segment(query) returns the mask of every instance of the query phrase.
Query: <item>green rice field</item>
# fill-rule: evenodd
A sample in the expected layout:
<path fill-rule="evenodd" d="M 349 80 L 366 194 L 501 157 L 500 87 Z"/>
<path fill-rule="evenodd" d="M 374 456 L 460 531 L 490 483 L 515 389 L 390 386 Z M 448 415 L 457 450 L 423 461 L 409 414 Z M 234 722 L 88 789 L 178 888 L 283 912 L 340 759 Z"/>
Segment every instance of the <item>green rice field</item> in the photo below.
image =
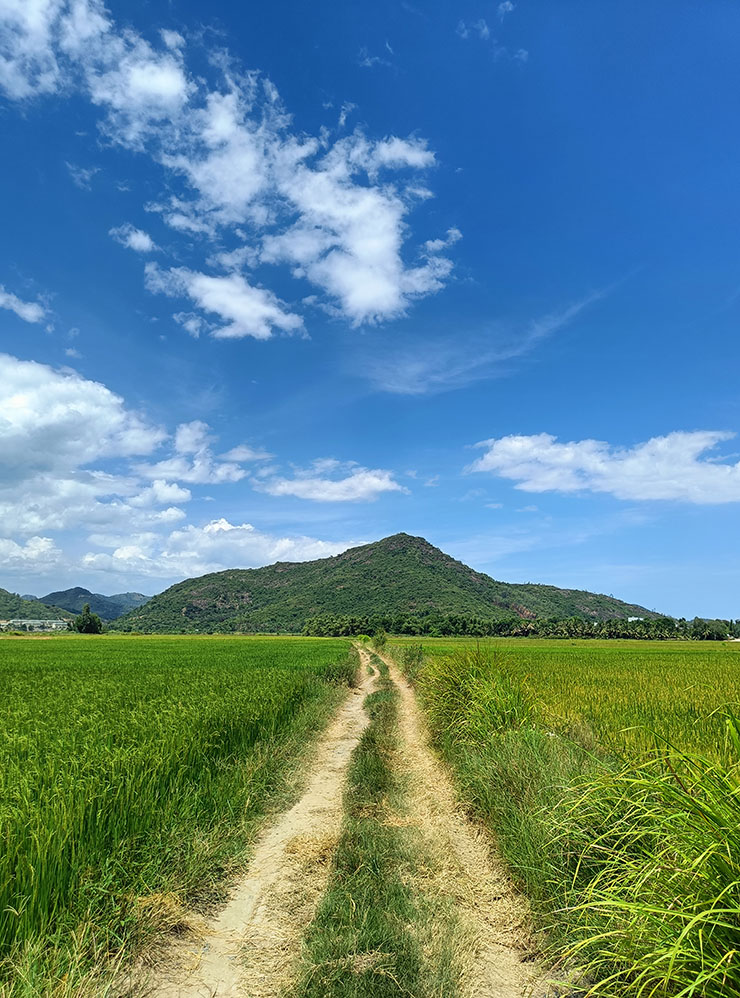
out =
<path fill-rule="evenodd" d="M 605 748 L 632 756 L 654 748 L 657 736 L 680 748 L 700 752 L 713 758 L 726 759 L 734 750 L 728 740 L 723 708 L 730 706 L 740 714 L 740 642 L 508 639 L 442 638 L 422 641 L 424 656 L 430 661 L 449 657 L 466 648 L 481 648 L 502 670 L 517 677 L 532 700 L 541 725 L 571 736 L 586 746 Z M 420 644 L 418 639 L 393 639 L 402 648 Z"/>
<path fill-rule="evenodd" d="M 218 898 L 223 875 L 243 855 L 261 815 L 284 793 L 291 765 L 327 719 L 355 672 L 349 641 L 298 638 L 190 637 L 61 637 L 0 640 L 0 995 L 45 995 L 48 981 L 74 980 L 87 964 L 134 941 L 164 917 L 174 919 L 181 904 L 205 904 Z"/>
<path fill-rule="evenodd" d="M 740 995 L 740 714 L 740 646 L 734 643 L 552 641 L 444 639 L 394 642 L 393 653 L 416 686 L 436 747 L 450 764 L 466 807 L 489 827 L 513 876 L 530 900 L 544 950 L 560 969 L 571 968 L 579 994 L 608 998 L 724 998 Z"/>

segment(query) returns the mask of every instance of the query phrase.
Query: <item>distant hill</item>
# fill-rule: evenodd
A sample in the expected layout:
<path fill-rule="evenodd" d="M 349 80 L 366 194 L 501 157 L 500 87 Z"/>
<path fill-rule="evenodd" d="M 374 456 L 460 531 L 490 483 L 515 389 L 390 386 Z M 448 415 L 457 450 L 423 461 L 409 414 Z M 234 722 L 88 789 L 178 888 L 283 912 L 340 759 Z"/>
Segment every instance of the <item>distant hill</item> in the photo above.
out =
<path fill-rule="evenodd" d="M 91 611 L 99 616 L 105 621 L 111 621 L 116 619 L 132 609 L 139 607 L 148 601 L 149 597 L 139 593 L 125 593 L 108 596 L 91 592 L 81 587 L 77 587 L 66 590 L 54 592 L 40 598 L 40 602 L 49 606 L 56 605 L 78 615 L 81 611 L 85 603 L 89 603 Z"/>
<path fill-rule="evenodd" d="M 45 620 L 52 619 L 71 619 L 73 615 L 64 609 L 54 605 L 48 605 L 34 599 L 26 599 L 16 594 L 0 588 L 0 619 L 4 620 L 13 619 L 20 619 L 24 620 L 35 619 Z"/>
<path fill-rule="evenodd" d="M 425 616 L 436 612 L 470 614 L 486 619 L 500 619 L 515 614 L 524 618 L 576 616 L 592 620 L 621 619 L 633 616 L 652 618 L 658 615 L 640 606 L 628 604 L 608 596 L 535 584 L 509 584 L 497 581 L 451 558 L 422 538 L 400 533 L 329 558 L 299 563 L 280 563 L 257 569 L 231 570 L 210 574 L 176 584 L 116 621 L 113 628 L 166 633 L 201 631 L 300 631 L 305 620 L 320 614 L 397 614 Z"/>

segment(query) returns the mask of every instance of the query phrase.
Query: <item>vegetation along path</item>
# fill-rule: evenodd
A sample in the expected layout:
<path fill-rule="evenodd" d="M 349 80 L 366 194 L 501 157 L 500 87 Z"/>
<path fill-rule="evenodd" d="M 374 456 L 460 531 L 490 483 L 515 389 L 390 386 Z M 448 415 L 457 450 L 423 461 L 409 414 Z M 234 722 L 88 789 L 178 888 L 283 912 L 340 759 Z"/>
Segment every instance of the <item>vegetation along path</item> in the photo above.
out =
<path fill-rule="evenodd" d="M 523 998 L 542 993 L 530 935 L 528 908 L 491 852 L 490 843 L 460 809 L 448 772 L 429 746 L 426 728 L 412 690 L 391 661 L 383 658 L 381 688 L 394 689 L 393 733 L 380 730 L 374 738 L 392 737 L 395 748 L 390 757 L 400 780 L 401 800 L 390 806 L 381 802 L 380 825 L 398 825 L 413 834 L 414 856 L 403 858 L 403 847 L 394 861 L 363 837 L 361 823 L 372 812 L 362 803 L 359 827 L 347 812 L 347 793 L 364 794 L 362 788 L 346 789 L 351 755 L 370 733 L 365 702 L 378 683 L 367 650 L 360 649 L 363 679 L 322 738 L 301 800 L 262 833 L 248 871 L 219 916 L 174 946 L 145 991 L 152 998 L 263 998 L 269 996 L 414 994 L 414 998 L 440 993 L 430 974 L 410 974 L 411 991 L 401 979 L 391 952 L 361 952 L 367 922 L 380 918 L 383 947 L 407 946 L 392 927 L 394 915 L 362 911 L 362 886 L 355 876 L 366 865 L 386 864 L 381 880 L 388 883 L 398 874 L 422 906 L 416 909 L 426 959 L 447 961 L 445 993 L 463 998 Z M 443 940 L 444 957 L 432 956 L 429 932 Z M 367 899 L 374 908 L 390 903 L 395 890 Z M 347 945 L 355 954 L 326 962 L 326 956 Z M 369 980 L 349 984 L 348 979 L 371 970 Z M 348 891 L 351 911 L 348 922 L 342 912 Z M 316 964 L 311 957 L 323 947 L 329 949 Z M 354 780 L 367 769 L 355 761 Z M 337 868 L 345 870 L 343 882 L 337 885 Z M 378 724 L 377 706 L 369 711 Z M 385 834 L 380 826 L 369 838 Z"/>
<path fill-rule="evenodd" d="M 430 747 L 427 731 L 413 690 L 390 659 L 384 658 L 400 694 L 399 719 L 402 759 L 408 782 L 407 801 L 409 817 L 418 827 L 422 835 L 429 868 L 426 872 L 427 890 L 449 896 L 459 921 L 457 958 L 461 973 L 461 995 L 465 998 L 518 998 L 525 995 L 537 995 L 543 991 L 534 959 L 528 904 L 516 890 L 492 851 L 490 841 L 468 818 L 459 806 L 451 779 L 445 767 Z"/>
<path fill-rule="evenodd" d="M 373 684 L 373 676 L 364 669 L 360 684 L 347 699 L 319 743 L 304 794 L 292 808 L 280 816 L 259 838 L 247 874 L 236 886 L 228 903 L 217 917 L 172 947 L 149 981 L 140 984 L 148 998 L 264 998 L 276 995 L 293 977 L 302 939 L 326 884 L 330 860 L 340 832 L 342 816 L 342 794 L 350 757 L 369 721 L 362 705 Z"/>

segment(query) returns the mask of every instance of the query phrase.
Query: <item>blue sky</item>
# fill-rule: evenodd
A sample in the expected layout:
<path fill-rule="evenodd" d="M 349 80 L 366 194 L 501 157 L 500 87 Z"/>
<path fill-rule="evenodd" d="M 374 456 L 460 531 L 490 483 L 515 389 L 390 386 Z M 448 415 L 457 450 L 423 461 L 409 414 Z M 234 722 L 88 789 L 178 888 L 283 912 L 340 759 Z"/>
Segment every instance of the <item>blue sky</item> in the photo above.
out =
<path fill-rule="evenodd" d="M 184 577 L 218 569 L 321 556 L 401 530 L 420 535 L 495 578 L 593 589 L 678 615 L 739 616 L 737 550 L 740 479 L 737 324 L 740 313 L 739 173 L 740 10 L 735 3 L 438 2 L 203 4 L 99 3 L 94 0 L 0 0 L 1 247 L 0 252 L 0 586 L 38 594 L 77 583 L 105 593 L 133 589 L 151 594 Z"/>

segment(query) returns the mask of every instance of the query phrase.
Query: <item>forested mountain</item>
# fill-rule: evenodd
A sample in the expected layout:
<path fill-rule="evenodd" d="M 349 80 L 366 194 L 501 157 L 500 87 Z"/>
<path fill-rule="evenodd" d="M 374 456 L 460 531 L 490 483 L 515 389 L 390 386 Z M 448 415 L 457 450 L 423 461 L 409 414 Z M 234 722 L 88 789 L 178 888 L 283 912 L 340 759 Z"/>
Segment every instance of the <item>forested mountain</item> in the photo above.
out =
<path fill-rule="evenodd" d="M 0 589 L 0 619 L 4 620 L 13 619 L 27 620 L 32 619 L 71 619 L 73 615 L 64 609 L 54 605 L 49 605 L 34 599 L 29 600 L 4 589 Z"/>
<path fill-rule="evenodd" d="M 49 606 L 54 605 L 79 615 L 85 603 L 90 605 L 91 612 L 96 614 L 106 621 L 114 620 L 129 611 L 146 603 L 150 597 L 137 593 L 125 593 L 108 596 L 91 592 L 83 587 L 75 587 L 70 589 L 51 593 L 40 598 L 40 602 Z"/>
<path fill-rule="evenodd" d="M 307 619 L 323 614 L 428 616 L 434 614 L 461 613 L 490 620 L 508 618 L 513 614 L 525 619 L 544 617 L 579 617 L 590 620 L 623 619 L 632 616 L 655 618 L 655 613 L 608 596 L 538 584 L 510 584 L 497 581 L 451 558 L 422 538 L 400 533 L 329 558 L 299 563 L 279 563 L 261 568 L 213 573 L 178 583 L 116 621 L 113 628 L 151 632 L 236 631 L 300 631 Z"/>

